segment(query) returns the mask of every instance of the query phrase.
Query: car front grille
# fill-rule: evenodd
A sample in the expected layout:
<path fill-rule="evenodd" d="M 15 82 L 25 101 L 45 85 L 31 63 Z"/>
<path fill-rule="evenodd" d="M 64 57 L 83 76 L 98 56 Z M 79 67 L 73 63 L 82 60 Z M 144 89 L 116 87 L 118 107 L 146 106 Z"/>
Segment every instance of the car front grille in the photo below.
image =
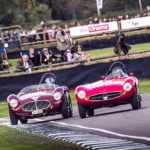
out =
<path fill-rule="evenodd" d="M 37 102 L 32 102 L 24 104 L 23 106 L 23 110 L 28 111 L 32 111 L 38 109 L 45 109 L 49 107 L 50 106 L 50 102 L 48 101 L 35 101 Z"/>
<path fill-rule="evenodd" d="M 98 95 L 91 96 L 88 98 L 89 100 L 94 101 L 107 100 L 113 99 L 121 96 L 123 94 L 120 92 L 110 92 L 110 93 L 96 94 Z"/>

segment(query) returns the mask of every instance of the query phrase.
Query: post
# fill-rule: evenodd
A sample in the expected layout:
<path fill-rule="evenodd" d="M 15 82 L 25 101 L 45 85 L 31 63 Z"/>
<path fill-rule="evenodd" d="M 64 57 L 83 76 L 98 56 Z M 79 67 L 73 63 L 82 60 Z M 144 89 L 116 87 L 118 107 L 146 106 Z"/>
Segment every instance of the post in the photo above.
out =
<path fill-rule="evenodd" d="M 141 0 L 139 0 L 139 3 L 140 11 L 142 14 L 143 7 L 142 9 L 142 4 Z"/>
<path fill-rule="evenodd" d="M 98 15 L 102 15 L 101 14 L 100 8 L 101 10 L 103 6 L 103 0 L 96 0 L 97 8 Z"/>
<path fill-rule="evenodd" d="M 97 6 L 97 10 L 99 16 L 100 14 L 100 10 Z"/>

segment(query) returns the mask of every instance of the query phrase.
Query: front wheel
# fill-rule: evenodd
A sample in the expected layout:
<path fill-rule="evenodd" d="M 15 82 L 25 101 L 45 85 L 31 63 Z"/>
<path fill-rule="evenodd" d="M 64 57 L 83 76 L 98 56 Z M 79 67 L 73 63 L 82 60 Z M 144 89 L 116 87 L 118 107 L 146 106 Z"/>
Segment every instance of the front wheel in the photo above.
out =
<path fill-rule="evenodd" d="M 17 117 L 11 109 L 9 107 L 10 120 L 12 125 L 17 125 L 18 123 L 18 118 Z"/>
<path fill-rule="evenodd" d="M 23 124 L 27 124 L 28 120 L 26 119 L 20 119 L 20 122 Z"/>
<path fill-rule="evenodd" d="M 88 116 L 94 116 L 94 109 L 93 108 L 89 108 L 87 112 Z"/>
<path fill-rule="evenodd" d="M 140 95 L 137 95 L 137 92 L 135 88 L 135 92 L 132 98 L 131 99 L 131 103 L 132 107 L 134 110 L 142 108 L 141 107 L 141 101 L 142 99 Z"/>
<path fill-rule="evenodd" d="M 68 105 L 68 109 L 69 117 L 72 117 L 73 115 L 73 110 L 72 105 L 71 98 L 68 92 L 66 92 L 66 94 Z"/>
<path fill-rule="evenodd" d="M 78 106 L 79 114 L 80 118 L 86 118 L 87 107 L 86 109 L 86 107 L 82 105 L 78 102 Z"/>
<path fill-rule="evenodd" d="M 68 107 L 68 105 L 67 96 L 65 92 L 64 96 L 61 108 L 61 113 L 63 118 L 65 119 L 69 118 Z"/>

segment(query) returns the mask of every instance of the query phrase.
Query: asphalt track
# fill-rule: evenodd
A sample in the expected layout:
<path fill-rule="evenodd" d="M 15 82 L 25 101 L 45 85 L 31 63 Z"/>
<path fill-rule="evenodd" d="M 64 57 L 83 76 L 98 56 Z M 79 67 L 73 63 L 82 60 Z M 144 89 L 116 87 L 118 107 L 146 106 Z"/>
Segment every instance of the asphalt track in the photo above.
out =
<path fill-rule="evenodd" d="M 77 106 L 73 107 L 73 118 L 66 119 L 62 119 L 61 115 L 52 116 L 48 117 L 40 118 L 29 120 L 29 123 L 25 125 L 20 124 L 12 127 L 29 132 L 54 137 L 61 140 L 69 141 L 70 139 L 75 140 L 74 144 L 75 143 L 79 144 L 88 148 L 96 149 L 100 149 L 96 143 L 103 139 L 107 138 L 105 142 L 109 143 L 109 140 L 113 140 L 113 144 L 120 143 L 119 144 L 118 149 L 124 146 L 127 146 L 127 148 L 124 147 L 123 149 L 130 149 L 130 145 L 134 146 L 134 149 L 144 149 L 150 149 L 150 94 L 146 94 L 142 95 L 142 104 L 142 108 L 139 110 L 132 110 L 131 105 L 123 105 L 115 107 L 110 107 L 102 108 L 95 110 L 95 116 L 91 117 L 88 117 L 84 119 L 80 119 L 78 112 Z M 8 122 L 8 117 L 2 121 L 1 119 L 1 124 L 10 126 Z M 92 143 L 94 142 L 97 148 L 91 147 L 90 142 Z M 83 139 L 85 138 L 87 142 L 80 143 L 81 139 Z M 108 149 L 113 149 L 112 142 Z M 80 137 L 79 141 L 77 140 L 76 136 Z M 115 146 L 113 150 L 117 149 Z M 119 145 L 122 143 L 124 145 Z M 92 141 L 89 141 L 90 138 Z"/>

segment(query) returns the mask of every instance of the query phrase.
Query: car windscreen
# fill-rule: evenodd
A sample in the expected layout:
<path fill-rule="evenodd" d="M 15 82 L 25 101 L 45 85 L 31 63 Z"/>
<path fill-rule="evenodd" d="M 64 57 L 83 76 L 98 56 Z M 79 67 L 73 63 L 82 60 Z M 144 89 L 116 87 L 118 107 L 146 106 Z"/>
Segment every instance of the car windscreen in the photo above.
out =
<path fill-rule="evenodd" d="M 117 68 L 113 70 L 112 71 L 112 72 L 107 75 L 106 78 L 106 79 L 115 78 L 120 78 L 129 76 L 125 73 L 123 71 L 121 68 Z"/>
<path fill-rule="evenodd" d="M 42 90 L 53 90 L 59 87 L 58 85 L 54 84 L 49 84 L 43 83 L 45 84 L 33 85 L 29 86 L 22 89 L 18 94 L 19 95 L 25 94 L 30 92 Z"/>

